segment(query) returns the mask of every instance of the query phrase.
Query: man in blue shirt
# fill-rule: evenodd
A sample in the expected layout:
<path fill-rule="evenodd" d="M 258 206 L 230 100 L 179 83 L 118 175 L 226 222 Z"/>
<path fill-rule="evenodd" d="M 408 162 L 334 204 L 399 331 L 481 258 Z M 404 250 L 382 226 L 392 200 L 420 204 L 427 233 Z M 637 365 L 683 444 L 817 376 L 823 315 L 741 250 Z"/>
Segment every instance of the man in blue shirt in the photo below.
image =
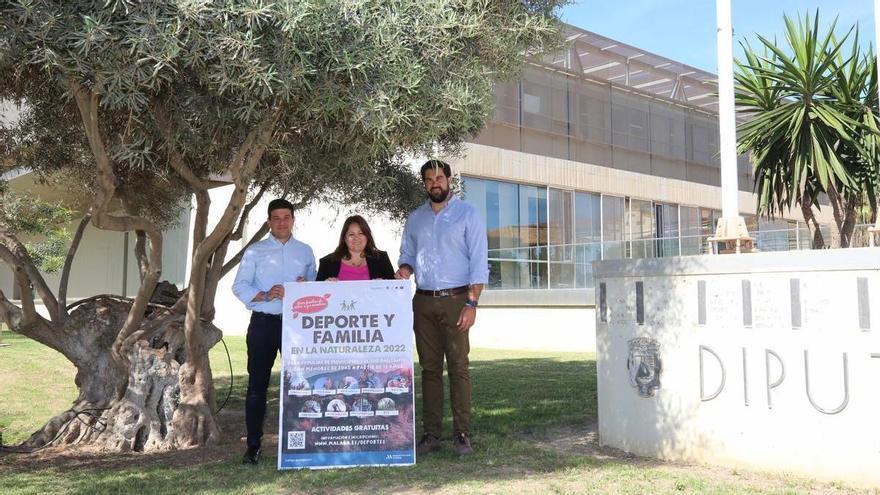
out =
<path fill-rule="evenodd" d="M 449 181 L 451 170 L 449 164 L 431 159 L 422 166 L 421 174 L 429 200 L 409 215 L 404 228 L 396 277 L 405 279 L 415 274 L 417 290 L 413 300 L 414 326 L 419 363 L 422 369 L 423 436 L 417 447 L 417 455 L 425 455 L 440 448 L 443 408 L 443 364 L 445 355 L 449 377 L 454 429 L 454 451 L 461 456 L 473 453 L 470 442 L 471 385 L 469 375 L 469 329 L 474 324 L 479 296 L 488 279 L 487 234 L 484 221 L 473 207 L 450 193 Z"/>
<path fill-rule="evenodd" d="M 255 464 L 259 461 L 268 387 L 274 362 L 281 347 L 284 282 L 315 281 L 316 273 L 315 258 L 311 247 L 293 238 L 292 233 L 294 223 L 293 204 L 283 199 L 274 199 L 268 205 L 268 222 L 271 236 L 248 247 L 243 256 L 232 288 L 234 293 L 252 313 L 247 333 L 248 368 L 249 378 L 245 404 L 247 433 L 247 449 L 243 458 L 244 463 Z"/>

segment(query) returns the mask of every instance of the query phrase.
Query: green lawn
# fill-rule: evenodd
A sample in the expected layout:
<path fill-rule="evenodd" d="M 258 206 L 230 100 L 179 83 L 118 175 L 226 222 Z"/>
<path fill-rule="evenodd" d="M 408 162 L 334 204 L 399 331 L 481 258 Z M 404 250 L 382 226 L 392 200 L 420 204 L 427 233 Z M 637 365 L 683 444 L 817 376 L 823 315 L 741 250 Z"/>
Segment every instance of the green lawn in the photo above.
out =
<path fill-rule="evenodd" d="M 764 493 L 857 493 L 853 488 L 790 477 L 737 471 L 732 469 L 677 465 L 635 458 L 601 448 L 589 439 L 597 416 L 595 357 L 587 354 L 498 351 L 477 349 L 472 352 L 472 380 L 474 388 L 474 455 L 466 459 L 455 458 L 448 444 L 440 453 L 421 459 L 415 467 L 278 472 L 274 468 L 275 452 L 268 452 L 258 467 L 240 465 L 239 457 L 243 449 L 243 401 L 246 379 L 245 343 L 242 337 L 226 337 L 232 359 L 233 394 L 219 417 L 224 437 L 220 445 L 198 450 L 144 455 L 129 455 L 50 451 L 29 455 L 0 454 L 0 494 L 70 493 L 414 493 Z M 7 347 L 0 347 L 0 426 L 5 444 L 21 441 L 53 414 L 67 408 L 74 395 L 73 370 L 61 356 L 29 340 L 4 332 L 2 338 Z M 211 355 L 218 392 L 218 403 L 223 403 L 231 380 L 223 345 L 216 346 Z M 274 429 L 278 413 L 267 421 L 267 431 Z M 269 397 L 277 396 L 277 376 Z M 277 409 L 277 399 L 271 400 L 270 409 Z"/>

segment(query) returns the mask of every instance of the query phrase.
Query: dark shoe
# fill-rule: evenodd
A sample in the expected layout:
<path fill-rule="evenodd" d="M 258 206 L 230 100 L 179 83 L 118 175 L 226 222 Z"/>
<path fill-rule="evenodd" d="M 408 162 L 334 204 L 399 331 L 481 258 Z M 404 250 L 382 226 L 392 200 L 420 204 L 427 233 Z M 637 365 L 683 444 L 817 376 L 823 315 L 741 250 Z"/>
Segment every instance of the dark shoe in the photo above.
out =
<path fill-rule="evenodd" d="M 249 446 L 243 456 L 242 460 L 243 464 L 251 464 L 255 465 L 258 464 L 261 455 L 261 451 L 260 447 L 253 447 Z"/>
<path fill-rule="evenodd" d="M 472 454 L 473 452 L 468 435 L 464 433 L 457 433 L 454 440 L 453 448 L 455 452 L 458 456 L 464 456 Z"/>
<path fill-rule="evenodd" d="M 416 454 L 420 456 L 428 454 L 441 448 L 441 443 L 440 439 L 430 434 L 424 434 L 422 438 L 418 443 L 416 447 Z"/>

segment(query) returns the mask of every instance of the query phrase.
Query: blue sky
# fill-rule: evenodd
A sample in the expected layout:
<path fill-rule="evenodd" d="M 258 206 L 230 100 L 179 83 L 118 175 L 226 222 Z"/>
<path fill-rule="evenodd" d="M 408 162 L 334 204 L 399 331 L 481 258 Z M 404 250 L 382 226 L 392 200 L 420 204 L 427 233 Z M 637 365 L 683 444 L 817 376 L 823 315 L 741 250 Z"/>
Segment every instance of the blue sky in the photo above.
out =
<path fill-rule="evenodd" d="M 561 14 L 564 21 L 579 27 L 672 59 L 715 73 L 717 72 L 715 0 L 575 0 L 572 4 L 563 9 Z M 873 0 L 732 0 L 732 10 L 735 39 L 735 55 L 739 50 L 739 41 L 746 39 L 757 45 L 756 33 L 769 38 L 776 36 L 781 42 L 784 30 L 783 13 L 795 17 L 799 13 L 813 12 L 819 8 L 821 25 L 829 25 L 838 16 L 838 30 L 849 27 L 858 21 L 862 46 L 874 43 Z"/>

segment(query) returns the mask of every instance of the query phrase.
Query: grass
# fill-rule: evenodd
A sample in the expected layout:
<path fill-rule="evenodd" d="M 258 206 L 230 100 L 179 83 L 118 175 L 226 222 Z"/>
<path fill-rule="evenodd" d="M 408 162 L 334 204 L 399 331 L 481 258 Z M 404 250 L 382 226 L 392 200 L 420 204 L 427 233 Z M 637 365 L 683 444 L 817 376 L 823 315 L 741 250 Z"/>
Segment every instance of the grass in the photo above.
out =
<path fill-rule="evenodd" d="M 60 354 L 38 343 L 1 329 L 2 341 L 6 346 L 0 348 L 0 430 L 4 444 L 16 444 L 22 442 L 54 415 L 69 408 L 78 391 L 73 380 L 75 371 L 72 365 Z"/>
<path fill-rule="evenodd" d="M 259 467 L 242 466 L 238 458 L 243 448 L 239 435 L 243 434 L 243 400 L 246 381 L 246 358 L 244 338 L 226 337 L 232 360 L 232 394 L 220 418 L 224 425 L 222 445 L 212 448 L 160 454 L 128 455 L 44 453 L 26 456 L 0 455 L 0 492 L 8 494 L 55 493 L 390 493 L 408 492 L 467 493 L 831 493 L 855 493 L 854 489 L 838 484 L 822 483 L 793 477 L 745 472 L 727 469 L 677 465 L 632 458 L 597 447 L 576 446 L 591 432 L 597 416 L 595 357 L 588 354 L 499 351 L 476 349 L 471 353 L 474 404 L 473 421 L 475 454 L 467 459 L 456 459 L 448 445 L 441 452 L 421 460 L 413 467 L 278 472 L 274 468 L 274 452 L 268 452 Z M 5 332 L 2 339 L 10 346 L 0 348 L 0 424 L 6 444 L 22 440 L 52 415 L 66 408 L 76 391 L 72 384 L 73 370 L 60 355 L 24 338 Z M 219 404 L 223 402 L 230 384 L 230 373 L 224 348 L 220 344 L 211 351 Z M 277 375 L 269 394 L 277 396 Z M 273 399 L 269 409 L 277 408 L 277 399 Z"/>

